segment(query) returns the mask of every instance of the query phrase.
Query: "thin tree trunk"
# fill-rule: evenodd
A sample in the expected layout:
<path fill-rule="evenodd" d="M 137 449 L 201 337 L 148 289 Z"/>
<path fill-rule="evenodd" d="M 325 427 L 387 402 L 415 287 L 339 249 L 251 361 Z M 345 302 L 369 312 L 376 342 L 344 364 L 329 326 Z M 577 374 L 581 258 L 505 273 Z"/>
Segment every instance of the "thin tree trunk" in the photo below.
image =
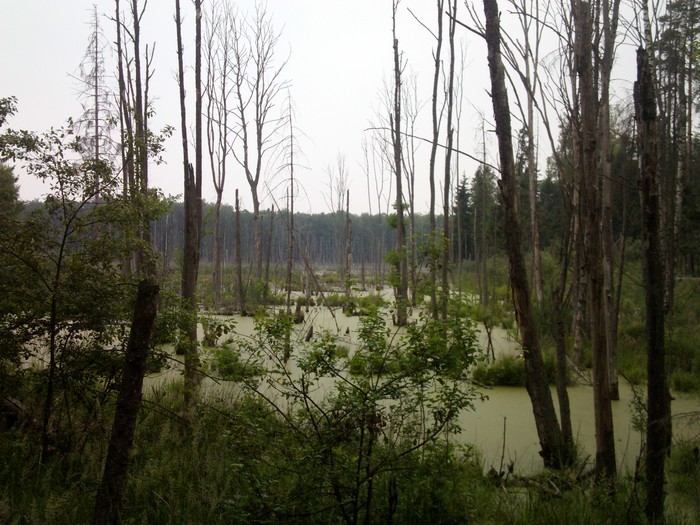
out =
<path fill-rule="evenodd" d="M 245 315 L 246 311 L 246 296 L 243 279 L 242 259 L 241 238 L 240 211 L 240 204 L 238 190 L 236 188 L 235 195 L 235 253 L 236 265 L 237 287 L 237 291 L 238 305 L 241 315 Z"/>
<path fill-rule="evenodd" d="M 221 302 L 222 272 L 222 250 L 221 227 L 221 218 L 222 190 L 221 192 L 217 190 L 217 199 L 215 205 L 215 213 L 214 254 L 213 284 L 214 292 L 214 303 L 216 307 L 220 306 Z"/>
<path fill-rule="evenodd" d="M 346 193 L 346 228 L 345 237 L 346 241 L 345 258 L 345 291 L 346 301 L 350 302 L 351 290 L 352 253 L 353 234 L 352 233 L 352 223 L 349 210 L 350 196 L 350 190 L 348 189 Z"/>
<path fill-rule="evenodd" d="M 266 259 L 264 276 L 263 299 L 266 304 L 269 296 L 270 271 L 270 267 L 272 252 L 272 245 L 274 229 L 274 223 L 275 211 L 273 205 L 270 210 L 270 216 L 268 237 Z"/>
<path fill-rule="evenodd" d="M 452 151 L 454 139 L 453 119 L 454 107 L 454 83 L 455 53 L 454 38 L 456 27 L 456 17 L 457 1 L 453 0 L 450 11 L 448 35 L 449 47 L 449 60 L 447 96 L 447 147 L 445 159 L 445 168 L 443 204 L 443 247 L 441 275 L 442 288 L 441 309 L 441 316 L 443 320 L 447 319 L 450 288 L 448 279 L 450 263 L 450 198 L 452 159 Z"/>
<path fill-rule="evenodd" d="M 396 35 L 396 11 L 397 7 L 396 0 L 393 1 L 392 32 L 394 37 L 393 48 L 394 70 L 394 103 L 392 119 L 393 128 L 392 132 L 393 156 L 396 185 L 396 203 L 397 225 L 396 241 L 397 261 L 396 265 L 398 281 L 396 288 L 396 320 L 398 326 L 405 326 L 407 322 L 407 305 L 408 275 L 406 245 L 406 234 L 402 188 L 402 157 L 401 134 L 401 72 L 398 42 Z"/>
<path fill-rule="evenodd" d="M 438 20 L 436 48 L 434 54 L 434 67 L 432 101 L 432 127 L 433 137 L 430 156 L 429 167 L 430 205 L 429 212 L 430 234 L 430 240 L 433 244 L 437 244 L 437 230 L 435 212 L 436 189 L 435 186 L 435 167 L 439 137 L 438 91 L 441 67 L 441 53 L 443 33 L 443 12 L 444 0 L 436 0 Z M 437 283 L 436 261 L 430 260 L 430 273 L 431 283 L 430 290 L 432 317 L 437 320 L 439 314 L 436 291 Z"/>
<path fill-rule="evenodd" d="M 130 333 L 124 363 L 109 446 L 102 479 L 97 493 L 92 524 L 97 525 L 120 523 L 127 480 L 129 460 L 133 446 L 137 417 L 141 406 L 142 388 L 153 325 L 156 317 L 159 294 L 159 286 L 149 278 L 140 281 L 134 307 Z"/>
<path fill-rule="evenodd" d="M 574 443 L 570 407 L 567 387 L 568 375 L 565 310 L 564 302 L 569 262 L 570 242 L 568 236 L 560 249 L 560 277 L 558 286 L 552 291 L 552 307 L 554 311 L 554 336 L 556 351 L 556 388 L 559 406 L 560 421 L 563 439 L 569 448 L 573 451 Z"/>
<path fill-rule="evenodd" d="M 201 0 L 195 0 L 195 166 L 189 163 L 188 153 L 183 54 L 181 28 L 180 1 L 176 0 L 176 22 L 178 53 L 178 76 L 179 82 L 183 153 L 184 181 L 184 251 L 182 267 L 182 296 L 188 312 L 184 319 L 182 329 L 184 337 L 178 350 L 184 355 L 185 367 L 185 401 L 189 404 L 194 397 L 200 380 L 198 369 L 199 364 L 197 326 L 197 279 L 199 266 L 202 213 L 201 193 L 202 187 L 202 122 L 201 118 L 202 106 L 201 73 Z"/>

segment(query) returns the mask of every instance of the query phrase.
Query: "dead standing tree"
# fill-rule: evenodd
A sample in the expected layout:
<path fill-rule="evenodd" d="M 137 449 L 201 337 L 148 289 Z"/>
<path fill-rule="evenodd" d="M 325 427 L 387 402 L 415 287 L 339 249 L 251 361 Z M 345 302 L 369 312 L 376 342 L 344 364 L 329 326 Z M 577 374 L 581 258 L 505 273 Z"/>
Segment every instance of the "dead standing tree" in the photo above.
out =
<path fill-rule="evenodd" d="M 93 18 L 90 24 L 91 32 L 88 46 L 79 67 L 79 74 L 75 77 L 79 85 L 79 95 L 83 112 L 76 123 L 85 144 L 84 158 L 94 161 L 96 165 L 107 159 L 111 159 L 117 151 L 112 135 L 115 125 L 116 112 L 113 103 L 113 94 L 107 85 L 105 66 L 105 49 L 107 45 L 100 23 L 97 7 L 93 5 Z M 96 177 L 94 183 L 97 190 L 97 197 L 99 200 L 99 187 L 101 183 L 96 171 Z"/>
<path fill-rule="evenodd" d="M 253 258 L 256 278 L 261 280 L 263 267 L 261 200 L 259 190 L 267 156 L 272 153 L 278 145 L 280 133 L 286 124 L 286 119 L 274 116 L 272 112 L 280 96 L 287 89 L 287 82 L 281 78 L 287 60 L 278 61 L 275 53 L 281 34 L 275 31 L 270 16 L 263 6 L 257 6 L 253 21 L 238 21 L 232 25 L 233 39 L 233 58 L 232 71 L 235 88 L 234 130 L 237 144 L 233 149 L 233 156 L 243 169 L 250 188 L 253 206 L 254 238 L 254 253 Z"/>
<path fill-rule="evenodd" d="M 155 259 L 150 251 L 150 231 L 149 216 L 143 208 L 148 201 L 148 84 L 151 74 L 149 68 L 151 57 L 146 46 L 146 66 L 145 77 L 141 71 L 140 26 L 145 6 L 139 11 L 137 0 L 131 1 L 132 26 L 130 30 L 122 24 L 119 0 L 115 0 L 115 16 L 119 72 L 121 123 L 135 121 L 136 134 L 122 134 L 122 141 L 129 140 L 128 149 L 122 145 L 122 167 L 131 169 L 132 201 L 142 221 L 138 228 L 144 242 L 136 258 L 139 281 L 126 350 L 110 439 L 102 477 L 96 497 L 92 524 L 118 524 L 121 520 L 121 512 L 124 506 L 129 460 L 132 454 L 137 418 L 141 407 L 143 383 L 153 327 L 158 308 L 159 288 L 157 283 Z M 133 63 L 135 83 L 132 87 L 134 101 L 127 101 L 126 79 L 132 76 L 124 72 L 122 33 L 129 33 L 133 44 L 134 59 Z"/>
<path fill-rule="evenodd" d="M 227 171 L 227 160 L 231 150 L 228 121 L 233 90 L 229 77 L 232 58 L 232 26 L 234 22 L 229 4 L 213 3 L 210 12 L 205 21 L 205 46 L 204 50 L 207 69 L 205 92 L 206 98 L 206 123 L 207 145 L 213 184 L 216 194 L 214 228 L 214 266 L 213 273 L 214 305 L 219 306 L 221 302 L 222 272 L 222 242 L 221 209 Z"/>
<path fill-rule="evenodd" d="M 446 136 L 447 140 L 444 171 L 445 169 L 443 192 L 443 222 L 441 282 L 442 286 L 441 303 L 441 316 L 443 320 L 447 319 L 450 290 L 448 277 L 450 264 L 450 222 L 451 192 L 451 172 L 453 168 L 452 158 L 454 139 L 453 117 L 454 113 L 455 46 L 454 38 L 455 36 L 457 8 L 457 0 L 453 0 L 452 4 L 448 4 L 449 10 L 448 42 L 449 46 L 449 67 L 446 82 L 446 107 L 447 115 L 446 119 L 447 129 Z"/>
<path fill-rule="evenodd" d="M 499 184 L 505 205 L 505 219 L 506 246 L 508 257 L 512 296 L 523 349 L 526 371 L 526 388 L 531 399 L 544 465 L 550 467 L 560 467 L 571 462 L 571 451 L 564 440 L 557 420 L 553 402 L 547 383 L 531 301 L 522 245 L 520 221 L 517 206 L 517 185 L 510 119 L 510 111 L 505 82 L 505 73 L 501 53 L 501 35 L 497 0 L 484 0 L 485 26 L 485 35 L 488 51 L 488 59 L 492 90 L 492 99 L 499 150 L 501 176 Z"/>
<path fill-rule="evenodd" d="M 441 52 L 443 40 L 443 22 L 444 0 L 436 0 L 437 14 L 438 18 L 437 22 L 436 47 L 433 53 L 434 67 L 432 99 L 431 104 L 432 126 L 432 140 L 429 164 L 430 206 L 429 213 L 431 242 L 437 243 L 437 230 L 435 212 L 435 198 L 436 194 L 435 181 L 435 169 L 437 150 L 439 142 L 440 121 L 443 113 L 438 110 L 438 93 L 441 68 Z M 438 307 L 436 291 L 437 279 L 436 262 L 431 262 L 431 286 L 430 290 L 432 315 L 434 319 L 438 319 Z"/>
<path fill-rule="evenodd" d="M 393 102 L 393 112 L 390 117 L 392 146 L 393 146 L 393 164 L 396 186 L 396 270 L 397 270 L 395 291 L 396 309 L 396 326 L 406 326 L 408 319 L 408 274 L 406 234 L 402 185 L 402 158 L 401 129 L 402 125 L 401 102 L 402 97 L 401 82 L 402 68 L 398 40 L 396 36 L 396 16 L 399 0 L 393 0 L 392 5 L 392 26 L 394 71 Z"/>
<path fill-rule="evenodd" d="M 646 514 L 650 523 L 663 523 L 664 501 L 664 465 L 671 428 L 669 391 L 666 383 L 664 338 L 665 312 L 665 288 L 664 269 L 660 228 L 659 162 L 657 115 L 654 84 L 647 52 L 641 47 L 637 52 L 638 78 L 634 87 L 635 117 L 638 125 L 639 183 L 644 235 L 644 269 L 646 300 L 646 323 L 648 343 L 647 439 L 646 470 L 647 491 Z"/>
<path fill-rule="evenodd" d="M 598 103 L 593 65 L 593 31 L 591 7 L 587 2 L 577 0 L 573 3 L 575 68 L 578 78 L 578 94 L 580 117 L 580 146 L 578 150 L 579 157 L 575 162 L 580 173 L 580 221 L 583 233 L 583 243 L 577 246 L 583 250 L 579 258 L 580 272 L 586 282 L 591 344 L 596 436 L 596 472 L 599 480 L 605 478 L 612 480 L 616 477 L 615 447 L 609 377 L 609 367 L 605 313 L 602 237 L 601 227 L 602 217 L 601 199 L 598 188 L 598 172 L 600 165 Z"/>
<path fill-rule="evenodd" d="M 186 109 L 183 49 L 181 30 L 182 26 L 180 0 L 175 0 L 176 12 L 175 17 L 177 36 L 178 76 L 180 101 L 184 178 L 184 203 L 185 213 L 184 252 L 182 268 L 182 296 L 188 315 L 184 316 L 182 330 L 183 336 L 177 350 L 185 356 L 185 398 L 188 403 L 195 394 L 195 390 L 199 382 L 198 364 L 197 315 L 197 279 L 199 267 L 201 233 L 202 229 L 202 83 L 201 75 L 202 65 L 201 44 L 202 40 L 201 23 L 202 15 L 201 0 L 195 0 L 195 167 L 189 162 Z"/>

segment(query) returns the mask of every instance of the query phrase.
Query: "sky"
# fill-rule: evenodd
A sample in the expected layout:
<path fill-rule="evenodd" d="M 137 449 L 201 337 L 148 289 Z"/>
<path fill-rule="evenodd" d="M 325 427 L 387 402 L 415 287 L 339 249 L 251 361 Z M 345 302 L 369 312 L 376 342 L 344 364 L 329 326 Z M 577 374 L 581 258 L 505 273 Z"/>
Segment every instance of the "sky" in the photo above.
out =
<path fill-rule="evenodd" d="M 351 212 L 356 213 L 386 211 L 393 191 L 389 172 L 382 190 L 365 176 L 362 140 L 371 138 L 380 111 L 385 85 L 392 82 L 391 0 L 268 0 L 267 4 L 274 26 L 281 34 L 276 56 L 289 59 L 283 71 L 294 106 L 299 150 L 295 175 L 300 185 L 294 206 L 297 211 L 317 213 L 332 211 L 329 170 L 337 172 L 338 157 L 343 156 L 348 172 Z M 114 0 L 0 0 L 0 97 L 15 95 L 18 99 L 18 113 L 6 124 L 11 128 L 41 131 L 64 124 L 68 117 L 77 117 L 81 111 L 79 98 L 80 84 L 74 79 L 89 40 L 93 5 L 97 6 L 105 39 L 112 43 Z M 176 130 L 166 143 L 165 164 L 151 168 L 150 183 L 171 196 L 183 194 L 178 96 L 174 4 L 172 0 L 150 0 L 143 20 L 142 41 L 155 46 L 154 76 L 151 88 L 156 115 L 151 121 L 155 130 L 171 124 Z M 398 7 L 397 35 L 405 64 L 404 80 L 415 76 L 420 110 L 415 135 L 430 138 L 430 100 L 432 89 L 434 39 L 426 27 L 436 28 L 435 2 L 427 0 L 402 0 Z M 496 145 L 491 132 L 492 111 L 488 91 L 488 71 L 484 41 L 462 28 L 457 29 L 458 46 L 464 50 L 464 90 L 458 149 L 482 158 L 482 122 L 485 117 L 487 161 L 496 165 Z M 421 143 L 416 153 L 416 208 L 424 212 L 428 210 L 428 143 Z M 191 0 L 182 0 L 188 91 L 193 93 L 193 10 Z M 236 187 L 242 192 L 244 208 L 251 208 L 250 192 L 241 169 L 231 159 L 223 202 L 231 204 Z M 273 204 L 284 207 L 284 185 L 279 183 L 281 163 L 267 167 L 264 208 Z M 41 198 L 46 189 L 19 170 L 20 198 L 27 200 Z M 472 159 L 460 157 L 459 176 L 471 177 L 478 166 Z M 203 198 L 210 203 L 216 198 L 210 175 L 205 169 Z M 231 0 L 241 14 L 254 12 L 255 0 Z M 442 206 L 441 181 L 444 168 L 438 164 L 438 207 Z M 464 4 L 460 1 L 458 18 L 469 21 Z M 108 52 L 107 65 L 110 74 L 114 59 Z M 190 116 L 194 106 L 190 100 Z"/>

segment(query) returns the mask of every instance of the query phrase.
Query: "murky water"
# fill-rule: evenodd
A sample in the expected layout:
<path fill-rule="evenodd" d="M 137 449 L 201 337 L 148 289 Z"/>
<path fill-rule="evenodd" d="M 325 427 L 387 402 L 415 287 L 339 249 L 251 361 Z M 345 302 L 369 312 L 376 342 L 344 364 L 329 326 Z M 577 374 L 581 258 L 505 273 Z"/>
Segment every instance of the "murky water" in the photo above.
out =
<path fill-rule="evenodd" d="M 485 468 L 493 467 L 499 471 L 502 457 L 505 465 L 513 461 L 518 472 L 533 472 L 543 467 L 539 454 L 539 447 L 530 400 L 525 388 L 509 387 L 497 387 L 483 391 L 489 399 L 475 405 L 475 411 L 463 413 L 459 420 L 463 430 L 460 440 L 475 444 L 481 453 Z M 632 388 L 625 384 L 620 384 L 620 401 L 613 401 L 613 418 L 618 471 L 623 474 L 634 472 L 636 460 L 640 452 L 641 435 L 633 427 L 631 402 L 634 396 Z M 590 456 L 589 464 L 593 465 L 595 453 L 595 435 L 592 386 L 577 385 L 568 389 L 571 409 L 572 426 L 580 457 Z M 674 415 L 674 433 L 676 437 L 700 434 L 700 400 L 695 396 L 679 397 L 672 402 L 672 411 Z M 552 394 L 557 410 L 556 393 L 552 387 Z M 693 412 L 698 414 L 693 418 L 687 416 Z M 637 387 L 642 394 L 646 387 Z"/>
<path fill-rule="evenodd" d="M 464 411 L 458 419 L 463 432 L 456 438 L 458 442 L 474 444 L 480 451 L 485 470 L 492 466 L 497 470 L 513 461 L 517 473 L 530 473 L 543 468 L 530 399 L 524 388 L 510 387 L 497 387 L 481 391 L 488 398 L 483 401 L 475 400 L 474 410 Z M 631 403 L 635 393 L 629 385 L 620 383 L 620 400 L 613 402 L 615 441 L 619 472 L 623 474 L 634 472 L 635 463 L 640 451 L 641 435 L 633 428 Z M 590 456 L 589 465 L 594 464 L 595 438 L 592 387 L 578 384 L 569 389 L 573 431 L 581 458 Z M 297 337 L 301 340 L 313 323 L 315 331 L 323 327 L 339 335 L 343 344 L 353 351 L 357 343 L 358 317 L 347 317 L 337 310 L 333 313 L 327 309 L 319 307 L 310 309 L 304 324 L 297 325 Z M 700 399 L 696 396 L 679 397 L 672 402 L 675 436 L 696 436 L 700 434 Z M 496 356 L 519 352 L 519 344 L 504 330 L 496 326 L 492 333 Z M 235 397 L 241 390 L 232 383 L 204 381 L 202 396 Z M 182 377 L 178 370 L 172 370 L 146 379 L 146 391 L 167 381 Z M 237 318 L 236 333 L 248 335 L 253 332 L 254 322 L 251 317 Z M 314 396 L 322 397 L 325 389 L 333 387 L 330 379 Z M 482 332 L 479 339 L 481 346 L 486 346 L 486 335 Z M 552 387 L 552 396 L 557 407 L 556 393 Z M 289 369 L 294 376 L 295 370 L 292 363 Z M 637 388 L 642 395 L 646 388 Z"/>

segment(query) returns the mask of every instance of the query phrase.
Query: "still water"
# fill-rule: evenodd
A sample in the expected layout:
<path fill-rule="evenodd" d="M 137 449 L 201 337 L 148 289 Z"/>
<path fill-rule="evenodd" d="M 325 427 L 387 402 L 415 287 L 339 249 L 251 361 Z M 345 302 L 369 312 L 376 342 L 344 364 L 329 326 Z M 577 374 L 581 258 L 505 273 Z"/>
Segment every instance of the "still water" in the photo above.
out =
<path fill-rule="evenodd" d="M 462 430 L 455 440 L 462 443 L 474 445 L 479 451 L 485 471 L 493 466 L 497 471 L 513 462 L 516 472 L 523 474 L 533 472 L 542 468 L 536 431 L 530 400 L 525 388 L 511 387 L 494 387 L 481 390 L 486 399 L 475 401 L 473 409 L 464 411 L 458 420 Z M 632 402 L 636 393 L 631 386 L 623 382 L 620 385 L 620 400 L 612 402 L 618 471 L 622 474 L 633 473 L 641 444 L 641 435 L 633 426 L 633 413 Z M 571 409 L 572 427 L 580 458 L 590 457 L 588 465 L 594 464 L 595 438 L 592 387 L 585 385 L 576 385 L 568 389 Z M 333 313 L 324 308 L 311 308 L 304 324 L 297 326 L 299 340 L 313 323 L 315 330 L 324 327 L 339 335 L 342 344 L 348 346 L 351 352 L 357 344 L 358 317 L 346 317 L 339 311 Z M 696 396 L 677 396 L 672 403 L 674 438 L 700 436 L 700 399 Z M 496 356 L 519 353 L 519 345 L 508 332 L 500 328 L 493 328 L 492 337 Z M 205 381 L 203 394 L 219 397 L 223 394 L 234 397 L 241 391 L 231 383 Z M 168 381 L 180 378 L 179 370 L 171 371 L 146 379 L 146 390 Z M 249 317 L 236 317 L 236 333 L 245 337 L 253 333 L 254 321 Z M 482 328 L 479 337 L 479 344 L 485 349 L 486 336 Z M 646 387 L 636 387 L 638 395 L 644 395 Z M 558 411 L 556 393 L 552 387 L 552 396 Z"/>

